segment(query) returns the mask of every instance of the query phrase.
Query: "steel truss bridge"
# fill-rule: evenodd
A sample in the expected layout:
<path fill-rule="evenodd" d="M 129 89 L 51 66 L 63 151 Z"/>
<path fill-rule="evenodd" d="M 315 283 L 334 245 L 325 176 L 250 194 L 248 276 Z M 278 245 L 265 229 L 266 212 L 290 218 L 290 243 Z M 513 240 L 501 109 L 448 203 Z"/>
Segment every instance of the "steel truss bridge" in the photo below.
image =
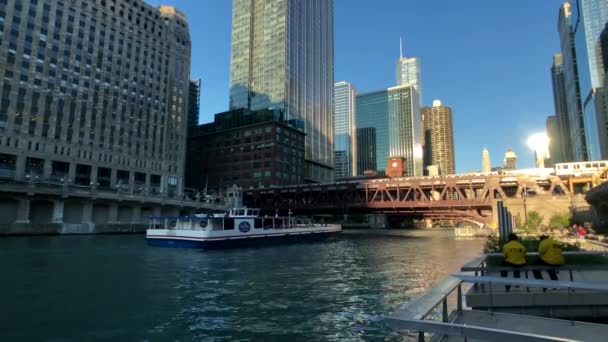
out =
<path fill-rule="evenodd" d="M 411 177 L 353 180 L 338 182 L 249 189 L 244 191 L 244 202 L 247 206 L 260 208 L 271 212 L 275 210 L 286 211 L 291 210 L 295 213 L 336 213 L 372 212 L 410 216 L 414 218 L 470 220 L 483 223 L 491 223 L 493 206 L 497 200 L 527 196 L 566 196 L 570 194 L 568 187 L 558 176 L 538 176 L 522 174 L 497 175 L 475 174 L 476 175 L 425 177 Z"/>

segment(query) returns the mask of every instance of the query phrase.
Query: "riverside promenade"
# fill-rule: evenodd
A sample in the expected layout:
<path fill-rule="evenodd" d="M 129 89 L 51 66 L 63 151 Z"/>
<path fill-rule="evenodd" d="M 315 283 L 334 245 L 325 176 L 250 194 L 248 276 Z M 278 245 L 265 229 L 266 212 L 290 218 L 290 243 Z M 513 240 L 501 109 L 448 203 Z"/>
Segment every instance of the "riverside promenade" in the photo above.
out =
<path fill-rule="evenodd" d="M 407 303 L 387 317 L 387 323 L 396 330 L 418 331 L 418 340 L 455 341 L 605 341 L 608 334 L 608 325 L 599 323 L 608 322 L 608 250 L 600 251 L 564 252 L 566 259 L 574 262 L 563 266 L 559 270 L 558 281 L 533 279 L 532 271 L 539 270 L 546 276 L 547 267 L 530 265 L 522 268 L 522 278 L 502 278 L 499 271 L 512 269 L 498 266 L 496 261 L 502 257 L 499 253 L 484 254 L 464 264 L 459 273 L 452 274 L 444 278 L 421 297 Z M 504 285 L 512 285 L 511 290 L 507 292 Z M 527 253 L 532 258 L 538 253 Z"/>

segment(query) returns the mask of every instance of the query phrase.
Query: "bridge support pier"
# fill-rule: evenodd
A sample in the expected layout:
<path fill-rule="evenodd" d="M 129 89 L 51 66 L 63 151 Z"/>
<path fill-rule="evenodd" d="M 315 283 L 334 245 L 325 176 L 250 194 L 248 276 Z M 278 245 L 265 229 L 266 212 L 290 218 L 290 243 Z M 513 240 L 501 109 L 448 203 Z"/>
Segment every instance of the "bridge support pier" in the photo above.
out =
<path fill-rule="evenodd" d="M 384 214 L 368 214 L 367 216 L 367 220 L 370 228 L 375 229 L 382 229 L 387 228 L 387 216 Z"/>

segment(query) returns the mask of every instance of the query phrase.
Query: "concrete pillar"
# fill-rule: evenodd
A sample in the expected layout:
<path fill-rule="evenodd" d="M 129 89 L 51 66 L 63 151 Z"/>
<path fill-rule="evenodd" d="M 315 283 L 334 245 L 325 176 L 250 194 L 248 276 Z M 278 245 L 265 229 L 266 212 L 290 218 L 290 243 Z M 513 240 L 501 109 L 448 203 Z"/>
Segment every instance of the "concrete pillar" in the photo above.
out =
<path fill-rule="evenodd" d="M 182 177 L 177 177 L 177 194 L 183 194 L 184 190 L 184 178 Z"/>
<path fill-rule="evenodd" d="M 111 169 L 110 178 L 110 187 L 111 189 L 115 189 L 116 188 L 117 180 L 117 169 Z"/>
<path fill-rule="evenodd" d="M 43 171 L 43 179 L 49 179 L 51 175 L 52 171 L 52 160 L 50 159 L 46 159 L 44 160 Z"/>
<path fill-rule="evenodd" d="M 26 156 L 22 155 L 17 155 L 15 169 L 15 178 L 18 180 L 22 180 L 25 178 L 25 174 Z"/>
<path fill-rule="evenodd" d="M 131 171 L 129 173 L 129 180 L 128 189 L 129 193 L 133 194 L 134 190 L 135 180 L 135 172 Z"/>
<path fill-rule="evenodd" d="M 68 184 L 73 184 L 75 183 L 76 173 L 76 163 L 69 163 L 68 178 Z"/>
<path fill-rule="evenodd" d="M 141 220 L 141 207 L 137 206 L 134 206 L 133 209 L 132 218 L 131 223 L 137 224 L 142 223 Z"/>
<path fill-rule="evenodd" d="M 52 223 L 63 223 L 64 221 L 64 201 L 62 200 L 55 200 L 54 203 L 52 221 Z"/>
<path fill-rule="evenodd" d="M 108 223 L 112 224 L 119 223 L 118 216 L 118 205 L 119 204 L 113 203 L 109 205 L 108 218 Z"/>
<path fill-rule="evenodd" d="M 98 167 L 96 166 L 91 166 L 90 183 L 91 181 L 92 188 L 96 189 L 97 187 L 97 183 Z"/>
<path fill-rule="evenodd" d="M 18 207 L 17 210 L 17 214 L 16 223 L 22 223 L 22 224 L 31 222 L 29 218 L 30 214 L 30 206 L 31 202 L 30 199 L 24 198 L 26 199 L 19 199 Z"/>
<path fill-rule="evenodd" d="M 144 194 L 148 194 L 150 193 L 151 179 L 151 175 L 147 173 L 145 175 L 145 189 Z"/>
<path fill-rule="evenodd" d="M 92 220 L 93 202 L 89 201 L 85 201 L 83 205 L 82 219 L 82 223 L 86 224 L 90 224 L 93 223 Z"/>
<path fill-rule="evenodd" d="M 165 196 L 167 196 L 167 185 L 168 179 L 167 175 L 161 175 L 160 190 L 161 194 Z"/>

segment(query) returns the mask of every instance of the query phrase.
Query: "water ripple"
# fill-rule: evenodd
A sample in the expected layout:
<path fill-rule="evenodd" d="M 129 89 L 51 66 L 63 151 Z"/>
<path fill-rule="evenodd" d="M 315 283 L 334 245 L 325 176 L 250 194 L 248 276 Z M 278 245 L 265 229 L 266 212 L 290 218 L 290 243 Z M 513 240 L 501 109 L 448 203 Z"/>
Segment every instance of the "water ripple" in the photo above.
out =
<path fill-rule="evenodd" d="M 49 340 L 78 341 L 93 338 L 122 340 L 221 341 L 403 341 L 417 338 L 406 333 L 393 331 L 385 325 L 385 316 L 409 299 L 417 297 L 446 273 L 455 270 L 467 259 L 480 252 L 482 241 L 456 241 L 442 232 L 365 231 L 347 232 L 334 242 L 206 252 L 193 250 L 154 248 L 145 246 L 141 236 L 100 236 L 65 239 L 44 237 L 0 240 L 0 266 L 6 276 L 0 284 L 0 293 L 12 294 L 1 298 L 8 320 L 0 320 L 0 329 L 8 340 Z M 30 329 L 34 325 L 46 329 Z"/>

